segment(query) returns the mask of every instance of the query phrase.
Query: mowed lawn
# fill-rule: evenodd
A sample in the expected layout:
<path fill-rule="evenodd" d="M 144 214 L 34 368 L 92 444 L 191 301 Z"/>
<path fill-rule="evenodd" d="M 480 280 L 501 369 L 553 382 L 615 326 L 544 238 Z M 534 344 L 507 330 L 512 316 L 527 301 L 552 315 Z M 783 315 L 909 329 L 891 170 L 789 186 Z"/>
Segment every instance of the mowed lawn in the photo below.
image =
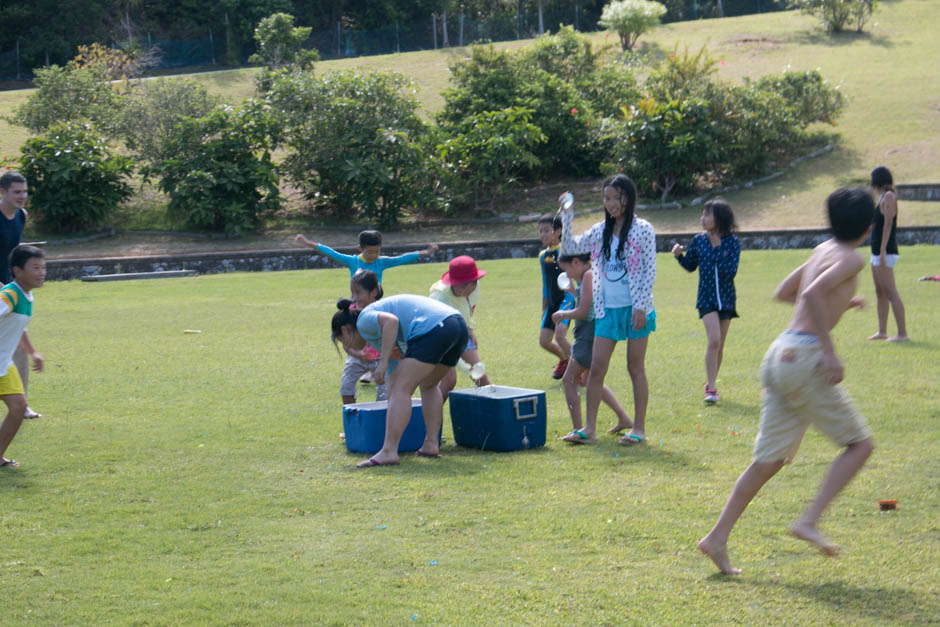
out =
<path fill-rule="evenodd" d="M 809 251 L 744 252 L 737 281 L 741 318 L 731 325 L 717 407 L 702 406 L 704 334 L 694 308 L 697 277 L 680 269 L 670 255 L 660 255 L 655 295 L 659 327 L 650 341 L 647 365 L 651 388 L 647 447 L 626 449 L 605 435 L 597 446 L 573 447 L 556 439 L 571 428 L 560 385 L 548 376 L 553 360 L 536 345 L 541 290 L 536 259 L 486 261 L 477 321 L 482 355 L 495 383 L 547 390 L 549 443 L 541 449 L 499 454 L 455 447 L 446 406 L 442 459 L 404 458 L 399 467 L 359 471 L 340 438 L 339 374 L 343 361 L 329 341 L 329 316 L 349 285 L 346 269 L 208 276 L 173 280 L 106 283 L 54 282 L 38 290 L 31 336 L 47 360 L 47 372 L 32 377 L 31 404 L 46 416 L 25 424 L 7 454 L 21 461 L 21 469 L 0 469 L 0 585 L 5 622 L 11 624 L 541 624 L 811 623 L 922 624 L 940 617 L 940 521 L 939 284 L 915 280 L 940 271 L 940 247 L 904 247 L 897 275 L 913 341 L 900 346 L 864 340 L 876 327 L 874 309 L 848 312 L 834 335 L 846 368 L 846 386 L 873 427 L 879 445 L 869 464 L 824 518 L 824 529 L 845 551 L 829 560 L 785 532 L 815 491 L 836 450 L 815 432 L 807 436 L 797 459 L 761 492 L 732 535 L 731 559 L 745 571 L 740 578 L 723 577 L 694 547 L 716 518 L 738 473 L 749 463 L 760 406 L 757 369 L 766 347 L 786 325 L 791 307 L 770 301 L 772 289 Z M 384 277 L 388 293 L 425 292 L 446 266 L 431 264 L 392 269 Z M 633 413 L 622 346 L 607 381 Z M 878 512 L 878 499 L 897 498 L 898 511 Z M 862 295 L 874 297 L 868 269 L 859 280 Z M 613 415 L 605 409 L 599 425 L 612 425 Z"/>

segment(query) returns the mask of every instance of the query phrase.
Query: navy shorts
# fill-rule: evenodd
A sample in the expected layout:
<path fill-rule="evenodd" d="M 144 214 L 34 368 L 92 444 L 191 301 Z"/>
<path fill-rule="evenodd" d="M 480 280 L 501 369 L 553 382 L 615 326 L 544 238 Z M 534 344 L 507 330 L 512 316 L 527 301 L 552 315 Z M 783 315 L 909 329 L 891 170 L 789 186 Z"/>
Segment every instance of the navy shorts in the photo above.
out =
<path fill-rule="evenodd" d="M 739 316 L 734 309 L 730 310 L 719 310 L 712 308 L 700 308 L 698 310 L 700 319 L 701 318 L 710 313 L 714 312 L 718 313 L 719 319 L 722 320 L 735 318 L 739 317 Z"/>
<path fill-rule="evenodd" d="M 574 298 L 570 292 L 566 292 L 563 299 L 557 308 L 552 308 L 551 304 L 547 307 L 542 319 L 541 328 L 554 331 L 556 325 L 552 319 L 552 314 L 557 311 L 569 310 L 574 309 L 576 304 Z M 563 319 L 560 324 L 567 326 L 569 325 L 570 321 L 569 319 Z"/>
<path fill-rule="evenodd" d="M 455 367 L 461 355 L 466 348 L 469 336 L 468 329 L 464 320 L 460 314 L 455 314 L 446 318 L 430 331 L 420 336 L 408 340 L 404 358 L 410 358 L 427 364 L 442 364 L 451 367 Z"/>

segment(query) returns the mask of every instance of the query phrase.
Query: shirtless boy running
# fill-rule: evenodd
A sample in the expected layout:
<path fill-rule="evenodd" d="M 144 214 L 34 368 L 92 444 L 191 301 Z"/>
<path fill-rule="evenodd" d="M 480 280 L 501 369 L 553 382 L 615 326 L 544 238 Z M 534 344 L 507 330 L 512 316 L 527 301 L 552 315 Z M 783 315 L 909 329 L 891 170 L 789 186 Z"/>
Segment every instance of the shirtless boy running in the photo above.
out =
<path fill-rule="evenodd" d="M 874 203 L 868 191 L 860 188 L 842 188 L 832 193 L 826 201 L 833 237 L 815 248 L 808 261 L 792 272 L 776 289 L 775 298 L 796 304 L 789 327 L 774 341 L 764 357 L 760 373 L 763 395 L 759 431 L 754 448 L 753 462 L 738 479 L 716 524 L 697 546 L 727 575 L 739 574 L 741 570 L 732 568 L 727 551 L 727 541 L 732 528 L 747 506 L 766 482 L 794 457 L 807 427 L 811 424 L 845 449 L 832 465 L 813 503 L 791 527 L 791 534 L 816 546 L 827 556 L 837 555 L 837 548 L 819 532 L 817 525 L 824 510 L 863 466 L 873 450 L 871 431 L 840 384 L 844 371 L 829 334 L 845 311 L 853 307 L 863 308 L 864 300 L 855 294 L 858 274 L 866 263 L 855 249 L 867 238 L 874 210 Z"/>

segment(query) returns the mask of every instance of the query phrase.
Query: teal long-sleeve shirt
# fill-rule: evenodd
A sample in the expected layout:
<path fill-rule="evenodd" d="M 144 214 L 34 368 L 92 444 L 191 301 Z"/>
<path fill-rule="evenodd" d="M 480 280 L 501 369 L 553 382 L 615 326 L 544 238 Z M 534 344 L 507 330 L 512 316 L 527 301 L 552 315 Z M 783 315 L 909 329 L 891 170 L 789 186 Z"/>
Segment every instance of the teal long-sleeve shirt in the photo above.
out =
<path fill-rule="evenodd" d="M 385 256 L 379 256 L 373 263 L 367 263 L 358 255 L 351 255 L 340 253 L 325 245 L 319 243 L 317 250 L 337 262 L 349 268 L 351 277 L 360 270 L 371 270 L 377 275 L 377 279 L 381 284 L 383 270 L 393 267 L 417 262 L 420 258 L 420 252 L 413 252 L 393 257 Z"/>

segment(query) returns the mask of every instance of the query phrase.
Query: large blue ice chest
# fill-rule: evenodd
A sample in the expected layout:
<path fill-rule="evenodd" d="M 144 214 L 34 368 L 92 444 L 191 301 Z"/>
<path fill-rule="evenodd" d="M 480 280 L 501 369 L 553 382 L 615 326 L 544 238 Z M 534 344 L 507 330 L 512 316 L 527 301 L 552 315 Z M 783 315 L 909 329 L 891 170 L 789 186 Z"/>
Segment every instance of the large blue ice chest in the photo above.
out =
<path fill-rule="evenodd" d="M 384 443 L 386 422 L 387 400 L 343 405 L 343 424 L 347 449 L 351 452 L 373 454 L 379 451 Z M 423 445 L 426 432 L 420 399 L 412 398 L 412 410 L 410 419 L 399 443 L 399 452 L 416 451 Z"/>
<path fill-rule="evenodd" d="M 455 442 L 459 445 L 493 451 L 510 451 L 543 446 L 546 439 L 546 400 L 545 391 L 505 386 L 490 385 L 476 388 L 451 391 L 448 398 Z"/>

